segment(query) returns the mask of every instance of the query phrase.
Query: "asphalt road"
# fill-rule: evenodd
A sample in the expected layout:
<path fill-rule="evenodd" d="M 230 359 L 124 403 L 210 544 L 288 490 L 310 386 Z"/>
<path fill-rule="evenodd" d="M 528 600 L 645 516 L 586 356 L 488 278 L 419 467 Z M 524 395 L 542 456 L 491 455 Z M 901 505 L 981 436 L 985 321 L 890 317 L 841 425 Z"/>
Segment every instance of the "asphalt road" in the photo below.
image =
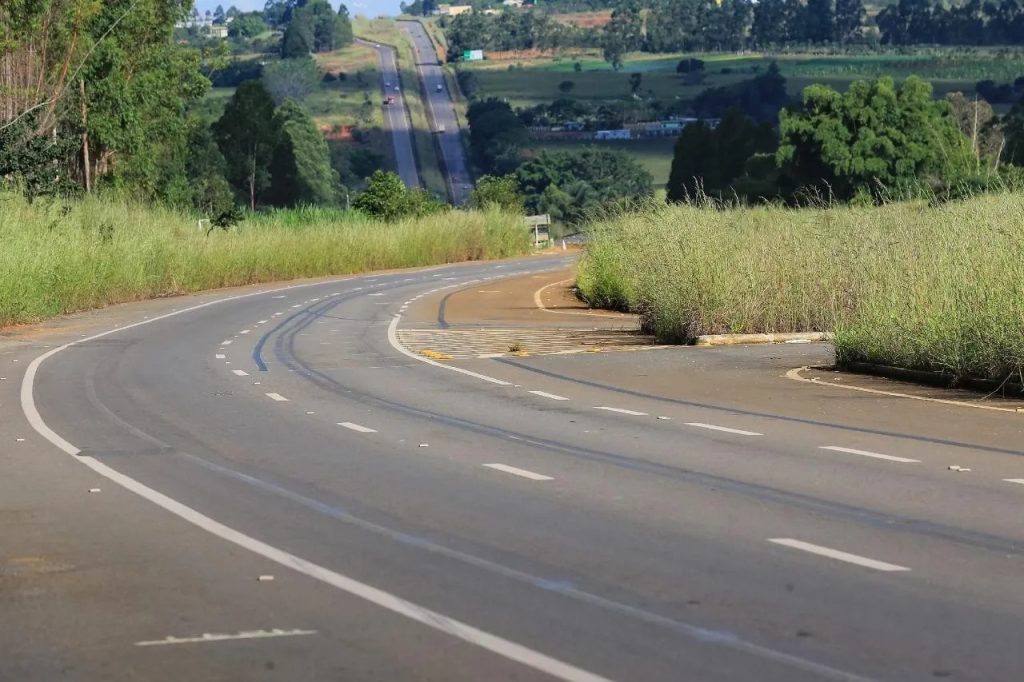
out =
<path fill-rule="evenodd" d="M 412 126 L 405 99 L 405 94 L 401 90 L 395 50 L 389 47 L 357 38 L 356 43 L 375 49 L 378 54 L 381 77 L 381 98 L 377 104 L 381 106 L 387 96 L 395 97 L 394 104 L 383 106 L 385 125 L 392 137 L 398 173 L 408 188 L 415 188 L 421 186 L 415 158 Z"/>
<path fill-rule="evenodd" d="M 404 21 L 398 23 L 407 33 L 411 41 L 417 62 L 417 69 L 427 99 L 428 111 L 433 121 L 435 134 L 437 135 L 452 200 L 457 205 L 464 203 L 470 193 L 472 181 L 453 100 L 433 43 L 421 23 L 414 21 Z"/>
<path fill-rule="evenodd" d="M 446 333 L 482 334 L 505 327 L 499 319 L 470 330 L 472 306 L 452 298 L 472 293 L 512 302 L 507 277 L 541 283 L 565 258 L 541 256 L 518 261 L 472 264 L 275 287 L 259 287 L 116 307 L 16 333 L 0 342 L 0 538 L 0 680 L 686 680 L 779 682 L 943 679 L 1016 682 L 1024 668 L 1024 514 L 1024 456 L 1020 415 L 848 391 L 784 378 L 790 369 L 827 360 L 826 346 L 804 345 L 517 356 L 456 360 L 398 343 L 402 333 L 444 318 L 439 306 L 452 304 Z M 551 327 L 588 327 L 596 321 L 542 312 Z"/>

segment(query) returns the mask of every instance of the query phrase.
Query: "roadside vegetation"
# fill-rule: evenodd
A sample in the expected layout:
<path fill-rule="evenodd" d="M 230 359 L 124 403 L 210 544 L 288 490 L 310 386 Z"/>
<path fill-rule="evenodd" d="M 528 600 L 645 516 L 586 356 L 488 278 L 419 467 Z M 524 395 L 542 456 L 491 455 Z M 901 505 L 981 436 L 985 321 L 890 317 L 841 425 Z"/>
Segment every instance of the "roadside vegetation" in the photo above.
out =
<path fill-rule="evenodd" d="M 315 207 L 271 211 L 251 217 L 228 230 L 199 226 L 194 218 L 168 208 L 108 196 L 69 201 L 38 199 L 31 203 L 19 194 L 0 192 L 0 309 L 0 326 L 37 321 L 54 316 L 116 303 L 254 283 L 511 256 L 527 253 L 530 241 L 519 216 L 492 209 L 485 211 L 444 211 L 421 217 L 394 217 L 389 220 L 372 219 L 359 212 Z"/>
<path fill-rule="evenodd" d="M 593 223 L 578 275 L 580 295 L 594 305 L 637 311 L 645 327 L 667 342 L 688 342 L 702 334 L 814 331 L 834 331 L 838 363 L 858 361 L 941 372 L 953 377 L 1020 378 L 1024 366 L 1024 195 L 1018 190 L 934 205 L 920 200 L 873 206 L 836 205 L 818 208 L 791 208 L 772 206 L 722 208 L 714 205 L 652 206 L 643 211 L 610 217 Z"/>

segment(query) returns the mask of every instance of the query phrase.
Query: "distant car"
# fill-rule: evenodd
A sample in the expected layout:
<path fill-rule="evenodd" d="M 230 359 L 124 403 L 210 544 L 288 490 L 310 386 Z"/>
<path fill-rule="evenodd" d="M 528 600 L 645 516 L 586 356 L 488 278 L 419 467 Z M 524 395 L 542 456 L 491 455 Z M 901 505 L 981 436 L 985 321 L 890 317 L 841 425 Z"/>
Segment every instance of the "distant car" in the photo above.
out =
<path fill-rule="evenodd" d="M 400 91 L 400 88 L 398 84 L 397 83 L 394 87 L 394 89 L 396 92 Z"/>
<path fill-rule="evenodd" d="M 438 124 L 436 128 L 436 132 L 441 134 L 445 133 L 446 129 L 444 124 Z"/>
<path fill-rule="evenodd" d="M 390 88 L 391 86 L 391 82 L 386 80 L 385 85 L 386 88 Z"/>
<path fill-rule="evenodd" d="M 443 85 L 439 83 L 439 84 L 436 85 L 436 91 L 438 92 L 442 92 L 444 88 L 443 89 Z"/>

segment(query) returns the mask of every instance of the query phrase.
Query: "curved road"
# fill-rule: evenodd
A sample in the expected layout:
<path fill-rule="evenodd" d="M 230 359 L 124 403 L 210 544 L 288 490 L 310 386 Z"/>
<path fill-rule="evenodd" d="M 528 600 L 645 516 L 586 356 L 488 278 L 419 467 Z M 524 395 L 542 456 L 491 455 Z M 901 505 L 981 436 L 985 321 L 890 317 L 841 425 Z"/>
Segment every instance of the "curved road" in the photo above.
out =
<path fill-rule="evenodd" d="M 563 338 L 608 321 L 532 308 L 532 289 L 557 280 L 569 261 L 545 256 L 215 293 L 125 306 L 65 320 L 0 342 L 0 439 L 5 443 L 0 493 L 3 550 L 0 554 L 0 679 L 233 680 L 696 680 L 707 681 L 1020 680 L 1024 626 L 1024 484 L 1020 415 L 843 390 L 784 377 L 788 369 L 827 360 L 827 348 L 816 345 L 563 354 L 487 357 L 452 350 L 526 323 L 525 345 L 545 327 Z"/>
<path fill-rule="evenodd" d="M 436 48 L 422 24 L 416 21 L 403 21 L 398 23 L 409 37 L 417 62 L 417 69 L 427 100 L 428 107 L 436 132 L 443 127 L 443 132 L 437 133 L 438 140 L 450 195 L 454 204 L 462 205 L 470 194 L 472 181 L 452 96 L 437 56 Z"/>
<path fill-rule="evenodd" d="M 405 94 L 401 91 L 396 52 L 393 48 L 361 39 L 355 39 L 358 44 L 376 50 L 380 66 L 381 80 L 381 100 L 376 104 L 380 105 L 386 97 L 391 96 L 395 98 L 394 104 L 383 106 L 385 126 L 390 133 L 393 141 L 397 170 L 407 188 L 416 188 L 421 185 L 415 159 L 412 124 L 405 101 Z"/>

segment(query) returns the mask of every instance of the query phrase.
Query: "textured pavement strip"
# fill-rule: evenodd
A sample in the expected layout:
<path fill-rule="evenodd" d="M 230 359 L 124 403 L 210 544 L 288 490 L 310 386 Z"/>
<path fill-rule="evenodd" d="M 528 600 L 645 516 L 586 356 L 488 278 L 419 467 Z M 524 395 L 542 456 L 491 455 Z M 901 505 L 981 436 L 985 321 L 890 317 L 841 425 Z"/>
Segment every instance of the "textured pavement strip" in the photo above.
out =
<path fill-rule="evenodd" d="M 415 352 L 427 350 L 448 355 L 456 359 L 468 359 L 484 355 L 501 354 L 518 351 L 528 354 L 552 354 L 575 350 L 582 351 L 590 350 L 615 351 L 660 348 L 651 337 L 631 332 L 621 332 L 605 330 L 553 329 L 538 330 L 518 329 L 482 329 L 462 330 L 407 329 L 398 331 L 399 342 Z"/>

